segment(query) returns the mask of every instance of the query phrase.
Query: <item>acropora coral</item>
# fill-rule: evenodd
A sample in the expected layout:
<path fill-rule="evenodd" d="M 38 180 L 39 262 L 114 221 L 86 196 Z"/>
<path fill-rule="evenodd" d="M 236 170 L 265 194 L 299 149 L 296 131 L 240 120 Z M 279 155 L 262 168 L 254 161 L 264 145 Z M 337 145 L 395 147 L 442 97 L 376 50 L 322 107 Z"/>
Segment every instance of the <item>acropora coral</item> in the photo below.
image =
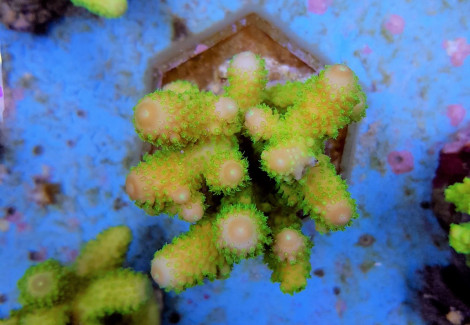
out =
<path fill-rule="evenodd" d="M 21 309 L 12 312 L 9 319 L 0 320 L 0 325 L 36 325 L 40 324 L 49 325 L 92 325 L 104 324 L 108 317 L 114 317 L 124 324 L 149 325 L 158 325 L 160 321 L 160 311 L 157 301 L 154 296 L 151 283 L 146 275 L 122 268 L 126 253 L 132 237 L 129 228 L 122 226 L 116 226 L 108 229 L 99 234 L 96 239 L 89 242 L 83 247 L 80 254 L 73 265 L 65 266 L 56 260 L 50 259 L 29 268 L 18 282 L 18 287 L 20 292 L 19 301 L 22 305 Z"/>
<path fill-rule="evenodd" d="M 250 52 L 242 52 L 233 57 L 228 68 L 228 83 L 222 96 L 204 90 L 187 81 L 175 81 L 143 97 L 134 108 L 134 124 L 139 137 L 159 148 L 152 154 L 146 154 L 138 165 L 132 168 L 126 179 L 126 192 L 137 205 L 153 216 L 162 213 L 174 215 L 193 224 L 188 232 L 175 238 L 156 253 L 151 263 L 151 272 L 154 279 L 162 288 L 179 292 L 202 282 L 204 278 L 213 279 L 228 276 L 234 263 L 263 254 L 266 263 L 272 271 L 272 280 L 280 283 L 281 291 L 292 294 L 305 288 L 310 274 L 310 253 L 313 243 L 303 232 L 299 211 L 315 220 L 317 228 L 322 232 L 344 230 L 357 215 L 355 202 L 348 193 L 347 186 L 324 151 L 326 140 L 337 136 L 340 129 L 365 116 L 366 98 L 357 78 L 350 68 L 342 64 L 331 65 L 304 82 L 292 81 L 266 88 L 267 74 L 264 59 Z"/>

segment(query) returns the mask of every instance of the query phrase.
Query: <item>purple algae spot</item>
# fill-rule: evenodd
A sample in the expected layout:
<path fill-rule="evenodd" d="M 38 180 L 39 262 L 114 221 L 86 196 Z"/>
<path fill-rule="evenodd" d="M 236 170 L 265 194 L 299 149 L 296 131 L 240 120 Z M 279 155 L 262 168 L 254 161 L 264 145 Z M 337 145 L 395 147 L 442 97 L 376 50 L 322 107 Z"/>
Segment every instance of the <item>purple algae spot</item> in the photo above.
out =
<path fill-rule="evenodd" d="M 390 165 L 394 174 L 401 174 L 409 172 L 413 170 L 414 166 L 414 159 L 412 153 L 408 151 L 404 150 L 402 151 L 394 151 L 388 154 L 387 159 L 387 160 Z"/>
<path fill-rule="evenodd" d="M 458 104 L 454 104 L 452 105 L 448 105 L 446 114 L 452 126 L 458 126 L 464 119 L 466 114 L 466 110 L 465 109 L 462 105 Z"/>
<path fill-rule="evenodd" d="M 1 85 L 0 87 L 0 98 L 4 97 L 3 96 L 3 89 Z"/>
<path fill-rule="evenodd" d="M 394 14 L 393 14 L 388 17 L 388 19 L 384 22 L 384 26 L 386 30 L 392 34 L 397 35 L 401 34 L 404 30 L 405 24 L 405 20 L 401 16 Z"/>

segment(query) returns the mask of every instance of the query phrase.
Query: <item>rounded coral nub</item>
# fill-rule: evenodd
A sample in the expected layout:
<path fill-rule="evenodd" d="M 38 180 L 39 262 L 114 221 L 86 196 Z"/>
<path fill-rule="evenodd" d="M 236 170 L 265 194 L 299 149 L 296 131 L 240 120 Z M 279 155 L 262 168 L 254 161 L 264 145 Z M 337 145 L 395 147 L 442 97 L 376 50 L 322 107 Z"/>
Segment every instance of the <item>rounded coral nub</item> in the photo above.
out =
<path fill-rule="evenodd" d="M 311 157 L 308 157 L 306 152 L 303 148 L 294 146 L 292 147 L 283 147 L 263 152 L 262 159 L 265 160 L 267 168 L 271 171 L 278 174 L 283 175 L 291 174 L 297 180 L 301 178 L 303 174 L 304 170 L 311 162 Z"/>
<path fill-rule="evenodd" d="M 152 260 L 151 267 L 151 275 L 154 280 L 160 287 L 165 288 L 169 286 L 174 286 L 175 282 L 174 277 L 171 275 L 174 274 L 174 271 L 169 260 L 163 257 L 159 257 Z"/>
<path fill-rule="evenodd" d="M 231 63 L 231 67 L 236 70 L 242 73 L 247 72 L 253 72 L 257 71 L 260 67 L 259 61 L 258 60 L 255 54 L 251 52 L 243 52 L 234 56 L 233 60 Z M 250 76 L 254 77 L 256 76 L 252 75 Z"/>
<path fill-rule="evenodd" d="M 331 204 L 326 205 L 324 217 L 326 222 L 333 225 L 338 226 L 343 226 L 347 224 L 352 217 L 353 211 L 351 206 L 346 199 L 341 201 Z"/>
<path fill-rule="evenodd" d="M 241 214 L 237 214 L 230 216 L 224 220 L 221 226 L 222 230 L 222 236 L 221 240 L 225 242 L 225 246 L 238 250 L 246 250 L 256 246 L 257 244 L 257 228 L 255 223 L 253 219 L 248 216 Z"/>
<path fill-rule="evenodd" d="M 146 136 L 154 139 L 163 127 L 164 121 L 166 121 L 166 114 L 165 114 L 161 103 L 157 100 L 153 100 L 149 97 L 142 99 L 140 103 L 136 106 L 134 115 L 136 128 Z"/>
<path fill-rule="evenodd" d="M 184 205 L 179 215 L 183 220 L 190 222 L 195 222 L 201 219 L 204 213 L 204 208 L 201 202 L 191 202 Z"/>
<path fill-rule="evenodd" d="M 179 204 L 182 204 L 188 202 L 189 199 L 191 194 L 189 189 L 186 187 L 181 186 L 176 188 L 170 193 L 171 200 L 172 199 L 175 203 Z"/>
<path fill-rule="evenodd" d="M 223 186 L 235 186 L 239 184 L 244 177 L 244 169 L 242 165 L 238 162 L 233 160 L 229 160 L 222 164 L 220 172 L 220 181 Z"/>
<path fill-rule="evenodd" d="M 301 236 L 298 231 L 291 229 L 288 228 L 284 229 L 275 236 L 273 249 L 277 256 L 282 260 L 295 261 L 297 254 L 305 247 L 304 242 Z"/>
<path fill-rule="evenodd" d="M 341 64 L 337 64 L 327 68 L 324 74 L 324 78 L 328 81 L 325 82 L 333 88 L 338 89 L 343 88 L 348 89 L 352 87 L 355 83 L 355 79 L 353 71 L 345 65 Z"/>
<path fill-rule="evenodd" d="M 155 199 L 150 185 L 146 184 L 144 180 L 134 171 L 131 171 L 126 178 L 125 187 L 126 192 L 132 200 L 144 202 L 149 200 L 152 201 Z"/>
<path fill-rule="evenodd" d="M 45 272 L 43 273 L 39 273 L 34 275 L 29 279 L 28 283 L 28 287 L 29 291 L 33 296 L 38 297 L 38 298 L 43 297 L 50 293 L 51 289 L 51 288 L 54 284 L 53 275 L 51 272 Z"/>
<path fill-rule="evenodd" d="M 223 120 L 228 121 L 233 119 L 237 116 L 238 110 L 238 108 L 236 103 L 233 99 L 226 97 L 221 97 L 215 104 L 215 111 L 218 117 L 219 117 Z"/>
<path fill-rule="evenodd" d="M 251 108 L 245 115 L 245 126 L 249 133 L 253 135 L 257 135 L 262 136 L 268 125 L 267 124 L 266 114 L 262 109 L 258 108 Z"/>
<path fill-rule="evenodd" d="M 288 172 L 290 168 L 289 160 L 289 155 L 286 149 L 277 149 L 266 153 L 266 160 L 269 168 L 276 172 L 281 174 L 286 173 Z"/>

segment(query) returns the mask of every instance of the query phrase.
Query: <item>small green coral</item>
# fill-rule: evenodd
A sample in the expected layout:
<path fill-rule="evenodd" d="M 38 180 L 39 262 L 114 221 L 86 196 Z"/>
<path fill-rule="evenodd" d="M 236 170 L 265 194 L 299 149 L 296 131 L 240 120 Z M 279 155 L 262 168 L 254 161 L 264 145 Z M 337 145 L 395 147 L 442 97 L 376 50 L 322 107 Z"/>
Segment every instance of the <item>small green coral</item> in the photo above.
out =
<path fill-rule="evenodd" d="M 452 203 L 456 206 L 456 210 L 463 213 L 470 214 L 470 178 L 466 177 L 462 183 L 456 183 L 448 187 L 445 191 L 445 200 Z"/>
<path fill-rule="evenodd" d="M 449 242 L 452 247 L 459 253 L 466 254 L 470 254 L 470 222 L 459 224 L 451 224 L 450 228 L 449 237 Z"/>
<path fill-rule="evenodd" d="M 116 18 L 122 16 L 126 12 L 128 7 L 127 0 L 71 0 L 74 5 L 77 6 L 83 7 L 95 14 L 107 18 Z"/>
<path fill-rule="evenodd" d="M 18 286 L 20 291 L 19 302 L 25 306 L 42 307 L 49 307 L 64 299 L 68 288 L 71 285 L 70 280 L 70 272 L 58 262 L 51 259 L 29 268 L 18 282 Z"/>
<path fill-rule="evenodd" d="M 228 84 L 214 94 L 182 81 L 172 83 L 142 98 L 134 108 L 133 122 L 140 138 L 161 149 L 145 157 L 137 166 L 132 168 L 126 179 L 126 192 L 137 205 L 153 216 L 163 213 L 176 215 L 189 222 L 195 223 L 185 235 L 181 235 L 155 253 L 152 263 L 152 276 L 160 287 L 177 292 L 220 276 L 226 276 L 235 262 L 262 254 L 269 255 L 281 253 L 279 259 L 265 259 L 273 271 L 273 281 L 280 282 L 282 292 L 295 293 L 304 288 L 310 275 L 310 254 L 311 244 L 300 231 L 299 212 L 314 218 L 318 230 L 322 232 L 342 230 L 358 216 L 356 205 L 348 191 L 346 182 L 337 174 L 336 167 L 326 155 L 325 140 L 338 137 L 339 131 L 352 121 L 358 121 L 365 115 L 366 99 L 356 76 L 352 70 L 341 64 L 326 67 L 318 76 L 312 76 L 304 82 L 286 80 L 296 76 L 287 73 L 280 78 L 274 77 L 278 71 L 271 71 L 270 82 L 281 81 L 278 85 L 267 87 L 268 75 L 264 59 L 252 52 L 243 52 L 234 56 L 228 65 L 226 75 Z M 276 248 L 283 241 L 273 242 L 272 235 L 286 227 L 298 231 L 302 248 L 294 253 Z M 205 89 L 218 87 L 204 85 Z"/>
<path fill-rule="evenodd" d="M 265 215 L 258 210 L 254 204 L 237 204 L 235 205 L 228 205 L 222 206 L 221 211 L 216 217 L 216 219 L 212 227 L 213 229 L 215 244 L 221 253 L 229 263 L 237 263 L 242 259 L 256 256 L 262 254 L 264 246 L 271 243 L 270 230 L 267 224 L 267 219 Z"/>
<path fill-rule="evenodd" d="M 160 321 L 160 312 L 159 307 L 152 292 L 151 282 L 145 275 L 121 268 L 131 239 L 131 232 L 129 228 L 124 226 L 116 226 L 108 229 L 99 234 L 96 239 L 85 245 L 74 266 L 64 266 L 55 260 L 48 260 L 29 268 L 18 282 L 20 293 L 19 301 L 23 305 L 22 309 L 12 311 L 8 319 L 0 320 L 0 325 L 96 325 L 103 324 L 107 316 L 117 314 L 126 320 L 125 324 L 143 325 L 147 324 L 158 325 Z"/>

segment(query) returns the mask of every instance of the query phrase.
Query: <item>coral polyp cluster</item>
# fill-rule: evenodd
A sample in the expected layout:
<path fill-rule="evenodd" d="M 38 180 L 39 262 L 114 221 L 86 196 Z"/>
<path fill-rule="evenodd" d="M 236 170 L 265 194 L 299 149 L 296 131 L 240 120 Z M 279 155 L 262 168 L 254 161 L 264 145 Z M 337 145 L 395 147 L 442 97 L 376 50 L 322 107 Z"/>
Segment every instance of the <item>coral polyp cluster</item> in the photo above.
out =
<path fill-rule="evenodd" d="M 456 206 L 456 210 L 463 213 L 470 214 L 470 177 L 465 177 L 463 181 L 449 186 L 445 191 L 445 200 L 452 203 Z"/>
<path fill-rule="evenodd" d="M 355 203 L 348 193 L 346 183 L 337 173 L 325 151 L 325 141 L 338 135 L 339 130 L 365 115 L 366 99 L 355 75 L 347 66 L 341 64 L 329 66 L 304 82 L 292 81 L 267 88 L 267 72 L 264 59 L 250 52 L 244 52 L 232 57 L 227 72 L 228 83 L 223 94 L 215 94 L 201 89 L 187 81 L 176 81 L 143 97 L 134 108 L 134 125 L 140 138 L 158 147 L 154 154 L 146 154 L 141 162 L 131 170 L 126 180 L 126 191 L 132 200 L 149 214 L 167 213 L 193 223 L 188 233 L 181 235 L 155 253 L 152 263 L 152 276 L 160 286 L 169 290 L 180 291 L 202 282 L 204 278 L 227 277 L 234 263 L 242 259 L 264 254 L 266 263 L 273 271 L 272 280 L 281 283 L 282 292 L 294 293 L 304 288 L 310 271 L 310 251 L 313 245 L 309 238 L 301 233 L 302 223 L 298 216 L 300 211 L 314 219 L 319 230 L 324 232 L 342 230 L 357 216 Z"/>
<path fill-rule="evenodd" d="M 470 214 L 470 201 L 469 197 L 470 191 L 470 177 L 465 177 L 462 182 L 459 182 L 449 186 L 445 191 L 445 200 L 454 204 L 456 211 L 466 214 Z M 449 237 L 449 242 L 456 252 L 466 255 L 467 264 L 470 268 L 470 222 L 462 222 L 464 223 L 456 224 L 452 223 L 450 226 Z"/>
<path fill-rule="evenodd" d="M 84 246 L 75 263 L 71 266 L 65 266 L 53 259 L 47 260 L 28 269 L 18 283 L 20 293 L 19 300 L 23 307 L 19 310 L 13 311 L 9 319 L 0 320 L 0 324 L 17 325 L 28 325 L 49 324 L 53 325 L 94 324 L 110 324 L 110 317 L 114 317 L 124 324 L 153 325 L 160 323 L 160 309 L 152 291 L 151 281 L 143 274 L 121 268 L 131 239 L 130 230 L 124 226 L 110 228 L 98 235 L 97 239 L 89 242 Z"/>

